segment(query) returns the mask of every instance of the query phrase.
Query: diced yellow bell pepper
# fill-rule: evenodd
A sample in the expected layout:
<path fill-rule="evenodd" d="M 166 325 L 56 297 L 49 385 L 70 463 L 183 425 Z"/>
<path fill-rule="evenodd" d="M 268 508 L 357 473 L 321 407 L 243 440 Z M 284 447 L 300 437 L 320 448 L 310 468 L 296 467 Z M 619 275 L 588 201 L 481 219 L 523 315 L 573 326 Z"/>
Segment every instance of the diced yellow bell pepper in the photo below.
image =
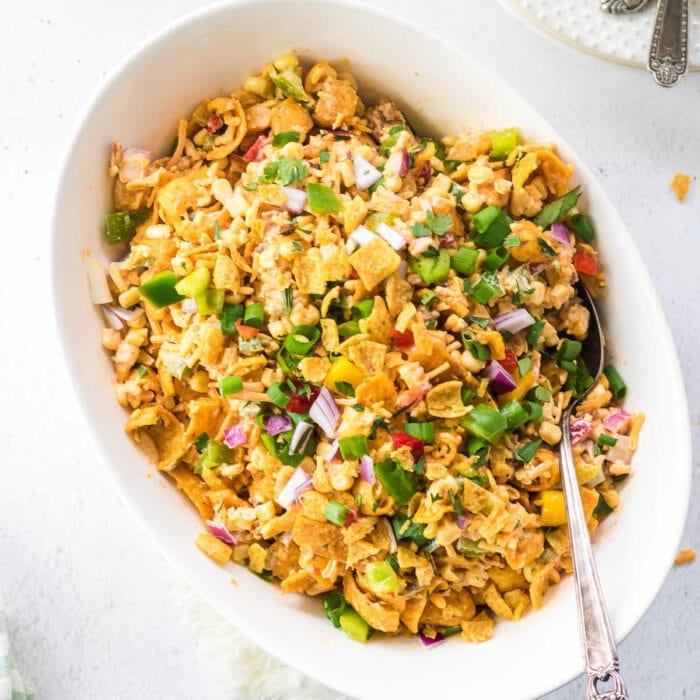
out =
<path fill-rule="evenodd" d="M 566 515 L 564 494 L 560 491 L 546 490 L 541 492 L 540 496 L 541 504 L 541 526 L 559 526 L 565 524 L 567 520 Z"/>
<path fill-rule="evenodd" d="M 534 375 L 531 370 L 517 380 L 515 389 L 505 394 L 501 395 L 500 400 L 501 406 L 513 400 L 522 401 L 525 395 L 532 387 L 535 381 Z"/>
<path fill-rule="evenodd" d="M 342 357 L 333 362 L 325 378 L 324 383 L 330 390 L 336 391 L 336 383 L 341 382 L 347 382 L 355 389 L 365 378 L 360 369 L 349 360 Z"/>

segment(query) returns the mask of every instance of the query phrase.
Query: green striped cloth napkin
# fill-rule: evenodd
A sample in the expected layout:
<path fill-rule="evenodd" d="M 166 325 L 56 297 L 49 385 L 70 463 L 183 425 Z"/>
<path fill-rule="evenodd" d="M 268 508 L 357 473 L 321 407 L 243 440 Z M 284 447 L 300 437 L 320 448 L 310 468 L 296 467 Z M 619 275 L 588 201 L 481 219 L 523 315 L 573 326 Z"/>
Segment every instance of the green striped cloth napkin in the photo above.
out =
<path fill-rule="evenodd" d="M 16 668 L 12 657 L 8 635 L 6 628 L 4 614 L 4 608 L 2 596 L 0 594 L 0 700 L 31 700 L 33 693 L 26 688 L 19 673 Z"/>

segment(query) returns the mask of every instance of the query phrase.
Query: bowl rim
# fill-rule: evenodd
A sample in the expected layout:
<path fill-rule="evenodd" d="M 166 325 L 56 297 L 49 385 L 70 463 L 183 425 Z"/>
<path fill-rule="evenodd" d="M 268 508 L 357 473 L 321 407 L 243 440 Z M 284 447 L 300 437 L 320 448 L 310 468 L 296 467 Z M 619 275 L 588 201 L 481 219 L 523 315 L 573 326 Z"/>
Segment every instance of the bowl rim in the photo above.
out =
<path fill-rule="evenodd" d="M 564 145 L 579 161 L 578 169 L 598 186 L 618 224 L 615 236 L 620 238 L 640 274 L 639 279 L 660 318 L 666 317 L 649 273 L 638 249 L 614 205 L 595 175 L 573 150 L 548 118 L 503 77 L 459 45 L 403 16 L 398 16 L 358 0 L 224 0 L 193 11 L 166 25 L 140 42 L 102 80 L 80 111 L 60 156 L 51 217 L 50 272 L 55 328 L 64 364 L 70 376 L 79 374 L 79 360 L 71 353 L 65 330 L 64 315 L 68 314 L 62 301 L 61 272 L 57 265 L 63 184 L 71 167 L 71 155 L 80 141 L 82 127 L 118 81 L 138 64 L 148 52 L 168 42 L 189 24 L 236 8 L 262 10 L 286 5 L 331 6 L 364 14 L 421 34 L 431 41 L 446 44 L 480 69 L 502 89 L 509 91 L 532 110 L 559 145 Z M 274 645 L 273 637 L 237 618 L 230 606 L 224 605 L 213 589 L 201 584 L 204 578 L 178 556 L 179 549 L 155 529 L 132 498 L 117 470 L 110 465 L 98 435 L 97 418 L 83 409 L 88 403 L 88 392 L 83 383 L 70 381 L 88 429 L 89 437 L 100 462 L 108 472 L 122 502 L 159 550 L 185 581 L 219 613 L 267 653 L 325 685 L 349 693 L 355 692 L 335 679 L 332 672 L 307 663 L 303 669 L 285 651 Z M 652 605 L 672 568 L 675 555 L 680 545 L 688 513 L 692 475 L 692 458 L 690 420 L 686 392 L 672 331 L 666 322 L 663 338 L 667 350 L 671 385 L 677 388 L 678 413 L 683 416 L 682 425 L 677 425 L 676 448 L 686 469 L 679 473 L 683 483 L 682 514 L 669 538 L 673 543 L 644 600 L 639 603 L 638 612 L 616 630 L 615 637 L 618 644 L 632 631 Z M 585 665 L 582 656 L 577 662 L 560 671 L 553 671 L 548 686 L 538 692 L 550 692 L 566 684 L 584 672 Z"/>

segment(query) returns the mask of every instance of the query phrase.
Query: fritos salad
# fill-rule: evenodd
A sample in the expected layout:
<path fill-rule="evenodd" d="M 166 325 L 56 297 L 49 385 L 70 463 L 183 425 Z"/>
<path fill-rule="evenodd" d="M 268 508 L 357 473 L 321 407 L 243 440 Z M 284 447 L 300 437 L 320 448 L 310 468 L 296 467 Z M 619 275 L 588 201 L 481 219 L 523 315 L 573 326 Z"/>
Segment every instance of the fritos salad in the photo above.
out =
<path fill-rule="evenodd" d="M 469 642 L 490 638 L 496 617 L 517 621 L 530 605 L 539 608 L 548 587 L 572 570 L 557 450 L 561 411 L 594 383 L 579 355 L 590 315 L 577 297 L 575 283 L 582 277 L 594 291 L 606 285 L 592 242 L 593 225 L 577 207 L 580 190 L 570 184 L 574 167 L 561 161 L 552 145 L 523 142 L 516 128 L 433 139 L 417 135 L 390 98 L 366 107 L 353 77 L 321 61 L 306 70 L 290 55 L 276 59 L 232 94 L 205 100 L 178 128 L 171 155 L 154 160 L 148 148 L 113 146 L 109 170 L 114 182 L 114 210 L 106 216 L 105 234 L 119 261 L 90 267 L 90 290 L 108 321 L 101 338 L 114 363 L 116 399 L 130 411 L 125 430 L 157 459 L 158 467 L 193 501 L 206 527 L 195 544 L 220 565 L 232 560 L 289 591 L 321 597 L 329 621 L 360 642 L 374 632 L 415 634 L 426 646 L 458 633 Z M 590 531 L 619 504 L 618 483 L 628 476 L 643 418 L 619 407 L 626 385 L 611 365 L 578 408 L 572 424 L 575 460 Z"/>

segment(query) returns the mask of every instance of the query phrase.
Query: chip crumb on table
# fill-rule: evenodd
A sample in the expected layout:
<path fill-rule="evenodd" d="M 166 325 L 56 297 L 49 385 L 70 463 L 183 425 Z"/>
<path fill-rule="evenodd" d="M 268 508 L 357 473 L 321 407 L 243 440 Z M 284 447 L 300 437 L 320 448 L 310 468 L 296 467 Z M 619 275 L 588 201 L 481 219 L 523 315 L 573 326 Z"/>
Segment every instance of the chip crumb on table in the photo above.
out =
<path fill-rule="evenodd" d="M 690 187 L 691 178 L 690 174 L 676 173 L 671 181 L 670 186 L 677 198 L 679 202 L 683 202 L 687 195 Z"/>
<path fill-rule="evenodd" d="M 695 551 L 692 549 L 684 549 L 679 552 L 674 562 L 674 565 L 680 565 L 692 563 L 695 561 Z"/>

